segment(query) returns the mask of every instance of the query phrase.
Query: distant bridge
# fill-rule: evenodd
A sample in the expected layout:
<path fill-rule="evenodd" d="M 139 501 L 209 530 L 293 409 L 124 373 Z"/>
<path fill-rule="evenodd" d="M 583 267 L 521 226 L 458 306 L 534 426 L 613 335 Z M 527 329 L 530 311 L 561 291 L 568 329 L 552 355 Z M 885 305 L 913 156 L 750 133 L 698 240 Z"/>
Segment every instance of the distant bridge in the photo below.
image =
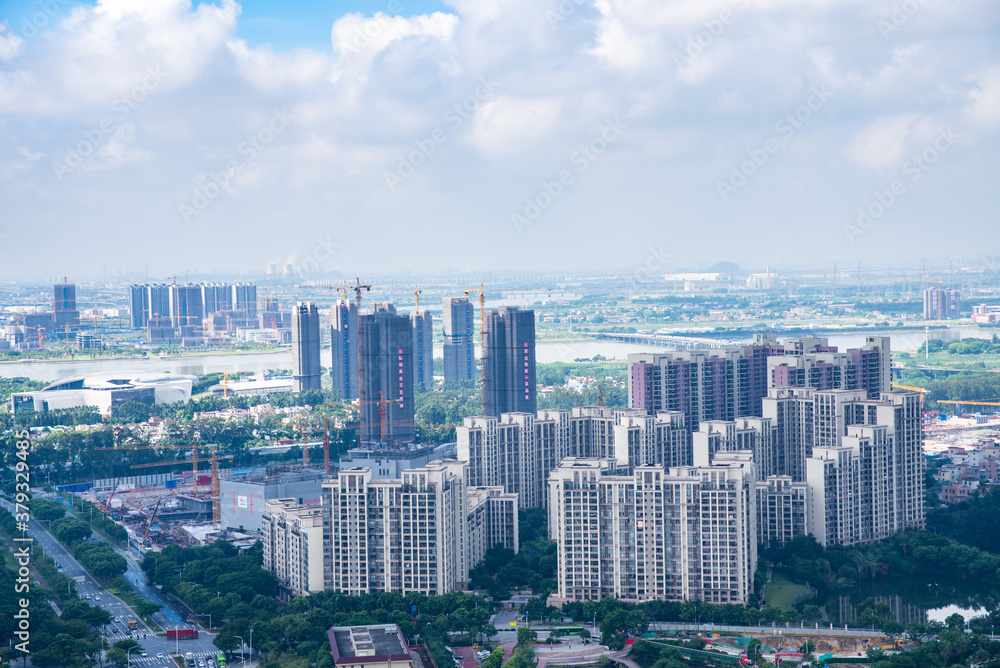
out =
<path fill-rule="evenodd" d="M 747 341 L 734 341 L 722 339 L 677 335 L 660 334 L 620 333 L 603 333 L 593 336 L 597 338 L 604 338 L 631 343 L 647 344 L 667 348 L 682 348 L 686 349 L 703 348 L 719 349 L 737 346 L 748 345 Z"/>

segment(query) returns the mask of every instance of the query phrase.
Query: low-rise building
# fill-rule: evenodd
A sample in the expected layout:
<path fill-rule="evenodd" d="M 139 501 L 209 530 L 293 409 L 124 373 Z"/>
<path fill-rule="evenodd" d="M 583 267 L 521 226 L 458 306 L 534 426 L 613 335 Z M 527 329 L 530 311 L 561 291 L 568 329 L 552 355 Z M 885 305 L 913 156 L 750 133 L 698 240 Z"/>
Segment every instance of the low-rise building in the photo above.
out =
<path fill-rule="evenodd" d="M 336 666 L 340 668 L 412 668 L 413 660 L 399 625 L 380 625 L 343 627 L 333 627 L 328 630 L 330 649 Z"/>

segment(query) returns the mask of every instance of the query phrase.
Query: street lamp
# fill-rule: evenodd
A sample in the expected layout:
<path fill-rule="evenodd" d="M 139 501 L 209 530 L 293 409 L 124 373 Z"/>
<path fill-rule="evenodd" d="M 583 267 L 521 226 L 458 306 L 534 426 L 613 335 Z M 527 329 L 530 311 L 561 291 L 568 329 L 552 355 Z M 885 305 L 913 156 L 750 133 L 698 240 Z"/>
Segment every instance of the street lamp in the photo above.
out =
<path fill-rule="evenodd" d="M 130 659 L 130 652 L 135 649 L 137 648 L 135 647 L 131 647 L 127 649 L 127 662 L 128 668 L 132 667 L 131 666 Z"/>
<path fill-rule="evenodd" d="M 245 666 L 244 648 L 245 642 L 244 643 L 244 638 L 240 636 L 233 636 L 237 638 L 241 641 L 241 658 L 242 666 Z"/>
<path fill-rule="evenodd" d="M 249 654 L 252 662 L 252 654 L 253 650 L 252 645 L 252 640 L 253 626 L 251 626 L 250 631 L 250 642 L 248 646 Z"/>

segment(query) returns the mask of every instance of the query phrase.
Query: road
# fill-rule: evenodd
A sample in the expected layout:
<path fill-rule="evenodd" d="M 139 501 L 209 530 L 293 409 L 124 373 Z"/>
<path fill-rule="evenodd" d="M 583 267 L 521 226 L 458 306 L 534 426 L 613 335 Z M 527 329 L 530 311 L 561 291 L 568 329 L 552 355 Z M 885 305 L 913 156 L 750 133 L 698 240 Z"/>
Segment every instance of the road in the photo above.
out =
<path fill-rule="evenodd" d="M 196 639 L 182 640 L 169 640 L 162 636 L 156 636 L 134 611 L 121 600 L 105 591 L 100 586 L 54 537 L 34 518 L 29 518 L 28 534 L 65 570 L 66 576 L 75 580 L 77 594 L 93 606 L 101 607 L 122 621 L 108 625 L 102 630 L 110 645 L 126 637 L 127 619 L 139 620 L 139 634 L 133 636 L 148 654 L 145 658 L 132 652 L 132 663 L 157 668 L 177 668 L 167 656 L 176 650 L 183 654 L 191 652 L 199 656 L 214 656 L 219 652 L 213 643 L 214 635 L 203 633 Z M 165 628 L 173 628 L 166 620 L 173 618 L 179 620 L 177 612 L 167 606 L 158 591 L 156 597 L 148 596 L 154 588 L 144 587 L 139 593 L 152 601 L 165 606 L 164 611 L 154 616 L 154 620 Z M 133 583 L 137 577 L 144 584 L 145 578 L 132 559 L 126 558 L 129 567 L 128 576 Z M 0 499 L 4 508 L 13 513 L 15 508 L 10 502 Z M 163 658 L 156 656 L 162 654 Z"/>
<path fill-rule="evenodd" d="M 852 628 L 848 629 L 826 626 L 813 627 L 803 626 L 798 627 L 790 626 L 731 626 L 703 623 L 699 625 L 687 623 L 649 622 L 649 630 L 656 631 L 718 632 L 765 635 L 858 637 L 882 638 L 886 635 L 879 631 L 871 631 Z"/>

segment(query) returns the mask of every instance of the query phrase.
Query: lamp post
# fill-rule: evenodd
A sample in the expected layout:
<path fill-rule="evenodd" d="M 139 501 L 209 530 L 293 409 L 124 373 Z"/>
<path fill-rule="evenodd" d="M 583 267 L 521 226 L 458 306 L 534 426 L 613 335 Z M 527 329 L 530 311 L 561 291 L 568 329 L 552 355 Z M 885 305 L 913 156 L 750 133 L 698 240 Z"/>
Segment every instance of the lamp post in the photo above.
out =
<path fill-rule="evenodd" d="M 130 658 L 130 652 L 135 649 L 137 648 L 133 647 L 127 649 L 127 664 L 129 668 L 131 667 Z"/>
<path fill-rule="evenodd" d="M 242 666 L 245 666 L 244 648 L 245 642 L 243 637 L 236 635 L 238 636 L 233 636 L 237 638 L 241 641 L 241 658 Z"/>
<path fill-rule="evenodd" d="M 251 626 L 250 631 L 250 642 L 248 646 L 248 652 L 250 656 L 251 662 L 252 660 L 252 655 L 253 651 L 252 644 L 252 640 L 253 626 Z"/>

